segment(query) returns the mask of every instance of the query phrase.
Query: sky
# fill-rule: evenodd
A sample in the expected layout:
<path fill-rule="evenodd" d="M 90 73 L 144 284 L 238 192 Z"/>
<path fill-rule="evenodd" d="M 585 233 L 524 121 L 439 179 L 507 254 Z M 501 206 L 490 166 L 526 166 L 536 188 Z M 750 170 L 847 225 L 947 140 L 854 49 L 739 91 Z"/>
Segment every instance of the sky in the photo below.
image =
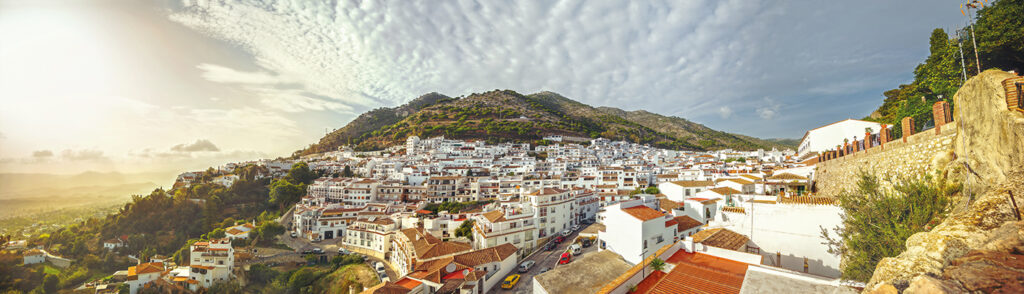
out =
<path fill-rule="evenodd" d="M 432 91 L 455 97 L 499 88 L 527 93 L 553 91 L 583 103 L 683 117 L 719 130 L 766 138 L 799 138 L 806 130 L 842 119 L 864 117 L 881 104 L 883 91 L 911 81 L 913 68 L 928 56 L 928 37 L 934 28 L 952 29 L 965 24 L 957 1 L 577 1 L 98 1 L 0 0 L 0 172 L 35 173 L 76 173 L 84 171 L 145 172 L 198 169 L 233 161 L 290 155 L 370 109 L 396 106 Z"/>

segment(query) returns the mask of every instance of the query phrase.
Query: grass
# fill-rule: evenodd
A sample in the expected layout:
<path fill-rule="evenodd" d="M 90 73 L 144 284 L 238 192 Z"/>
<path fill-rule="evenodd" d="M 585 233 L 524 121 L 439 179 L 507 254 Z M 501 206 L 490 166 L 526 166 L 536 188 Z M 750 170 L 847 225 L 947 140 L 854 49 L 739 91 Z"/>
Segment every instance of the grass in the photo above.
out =
<path fill-rule="evenodd" d="M 45 274 L 49 274 L 60 275 L 62 271 L 60 269 L 53 266 L 49 264 L 43 264 L 43 271 Z"/>
<path fill-rule="evenodd" d="M 323 286 L 322 289 L 328 289 L 326 293 L 349 293 L 349 288 L 355 284 L 361 285 L 364 289 L 381 283 L 374 270 L 364 263 L 352 264 L 343 266 L 319 280 L 317 283 Z"/>

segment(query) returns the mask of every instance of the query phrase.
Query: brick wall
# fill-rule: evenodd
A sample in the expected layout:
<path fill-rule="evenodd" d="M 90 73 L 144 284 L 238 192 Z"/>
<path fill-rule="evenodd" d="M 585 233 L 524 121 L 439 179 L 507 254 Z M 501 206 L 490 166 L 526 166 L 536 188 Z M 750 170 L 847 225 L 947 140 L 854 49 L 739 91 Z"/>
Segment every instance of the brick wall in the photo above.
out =
<path fill-rule="evenodd" d="M 906 138 L 914 134 L 915 130 L 916 130 L 914 122 L 914 119 L 911 117 L 904 117 L 901 122 L 902 128 L 902 134 L 903 142 L 907 142 Z"/>
<path fill-rule="evenodd" d="M 939 132 L 942 126 L 952 121 L 952 116 L 950 110 L 949 104 L 945 101 L 938 101 L 933 106 L 933 114 L 935 125 L 936 132 Z"/>
<path fill-rule="evenodd" d="M 1006 100 L 1008 108 L 1012 110 L 1024 111 L 1024 109 L 1020 109 L 1021 94 L 1018 90 L 1018 84 L 1024 84 L 1024 76 L 1020 76 L 1016 77 L 1007 79 L 1002 82 L 1004 88 L 1006 92 Z"/>
<path fill-rule="evenodd" d="M 904 137 L 905 141 L 894 141 L 870 148 L 863 151 L 817 163 L 815 175 L 815 184 L 818 194 L 824 196 L 835 196 L 844 189 L 851 190 L 857 186 L 858 172 L 862 170 L 870 172 L 878 176 L 883 186 L 903 176 L 922 176 L 931 172 L 930 167 L 932 158 L 940 152 L 944 152 L 952 149 L 952 144 L 957 132 L 956 124 L 949 124 L 937 133 L 931 132 L 924 132 Z"/>

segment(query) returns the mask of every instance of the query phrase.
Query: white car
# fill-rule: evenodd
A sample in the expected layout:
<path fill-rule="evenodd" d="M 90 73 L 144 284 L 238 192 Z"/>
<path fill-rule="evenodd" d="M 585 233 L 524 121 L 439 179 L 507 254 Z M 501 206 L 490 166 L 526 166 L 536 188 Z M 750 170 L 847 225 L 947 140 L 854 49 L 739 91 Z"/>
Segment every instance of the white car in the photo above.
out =
<path fill-rule="evenodd" d="M 568 230 L 564 230 L 563 232 L 562 230 L 562 235 L 566 237 L 568 237 L 571 233 L 573 231 Z"/>

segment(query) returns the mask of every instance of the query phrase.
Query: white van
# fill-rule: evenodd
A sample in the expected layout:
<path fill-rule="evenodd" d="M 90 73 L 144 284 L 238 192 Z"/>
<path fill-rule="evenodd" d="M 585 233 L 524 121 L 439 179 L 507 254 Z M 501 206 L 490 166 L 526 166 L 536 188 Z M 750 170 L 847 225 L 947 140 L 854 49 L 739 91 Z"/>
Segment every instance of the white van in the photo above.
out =
<path fill-rule="evenodd" d="M 573 243 L 569 248 L 573 255 L 580 255 L 582 252 L 582 247 L 580 244 L 576 243 Z"/>

